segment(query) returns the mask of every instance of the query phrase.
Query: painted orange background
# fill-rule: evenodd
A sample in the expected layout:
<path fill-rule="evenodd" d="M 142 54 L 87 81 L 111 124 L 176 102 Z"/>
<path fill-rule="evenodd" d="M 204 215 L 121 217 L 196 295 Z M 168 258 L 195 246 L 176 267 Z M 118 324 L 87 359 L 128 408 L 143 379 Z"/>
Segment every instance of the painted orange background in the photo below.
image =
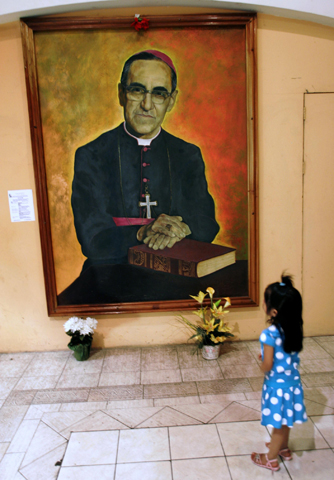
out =
<path fill-rule="evenodd" d="M 166 116 L 163 126 L 169 132 L 200 147 L 205 163 L 209 190 L 215 201 L 217 219 L 221 229 L 213 243 L 231 245 L 237 249 L 237 259 L 247 259 L 248 245 L 246 82 L 245 32 L 242 28 L 205 28 L 161 28 L 139 33 L 134 30 L 71 31 L 39 33 L 35 35 L 46 169 L 57 287 L 58 294 L 71 283 L 80 273 L 84 259 L 75 232 L 70 201 L 75 149 L 123 122 L 122 110 L 118 103 L 117 89 L 124 61 L 134 53 L 147 49 L 161 50 L 172 58 L 177 69 L 179 94 L 173 111 Z"/>

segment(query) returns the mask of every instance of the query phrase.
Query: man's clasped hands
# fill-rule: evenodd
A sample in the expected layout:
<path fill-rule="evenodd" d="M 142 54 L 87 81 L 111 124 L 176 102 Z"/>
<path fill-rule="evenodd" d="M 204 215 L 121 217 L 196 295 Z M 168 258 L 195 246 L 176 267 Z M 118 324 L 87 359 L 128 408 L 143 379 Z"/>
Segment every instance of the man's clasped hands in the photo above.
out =
<path fill-rule="evenodd" d="M 188 225 L 183 222 L 182 216 L 170 216 L 162 213 L 158 218 L 151 223 L 140 228 L 137 233 L 137 239 L 145 244 L 150 248 L 157 250 L 162 250 L 167 247 L 170 248 L 176 243 L 192 233 Z"/>

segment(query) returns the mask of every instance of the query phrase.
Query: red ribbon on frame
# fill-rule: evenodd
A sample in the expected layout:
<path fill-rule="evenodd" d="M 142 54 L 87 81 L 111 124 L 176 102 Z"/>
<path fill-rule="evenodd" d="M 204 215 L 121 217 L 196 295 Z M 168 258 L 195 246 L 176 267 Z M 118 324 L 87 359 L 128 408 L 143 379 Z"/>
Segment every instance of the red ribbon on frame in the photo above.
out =
<path fill-rule="evenodd" d="M 135 19 L 133 23 L 132 22 L 131 27 L 134 27 L 136 31 L 138 31 L 142 29 L 144 30 L 148 30 L 149 26 L 149 21 L 148 19 L 137 14 L 136 16 L 135 14 Z"/>

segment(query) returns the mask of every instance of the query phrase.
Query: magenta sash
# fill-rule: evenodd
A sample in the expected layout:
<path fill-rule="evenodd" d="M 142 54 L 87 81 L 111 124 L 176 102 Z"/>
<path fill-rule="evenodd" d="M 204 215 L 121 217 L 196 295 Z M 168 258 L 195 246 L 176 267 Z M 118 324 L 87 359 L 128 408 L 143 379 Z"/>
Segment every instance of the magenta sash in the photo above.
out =
<path fill-rule="evenodd" d="M 114 223 L 115 221 L 116 226 L 123 226 L 142 225 L 146 225 L 154 221 L 154 219 L 142 218 L 137 218 L 117 217 L 113 217 Z"/>

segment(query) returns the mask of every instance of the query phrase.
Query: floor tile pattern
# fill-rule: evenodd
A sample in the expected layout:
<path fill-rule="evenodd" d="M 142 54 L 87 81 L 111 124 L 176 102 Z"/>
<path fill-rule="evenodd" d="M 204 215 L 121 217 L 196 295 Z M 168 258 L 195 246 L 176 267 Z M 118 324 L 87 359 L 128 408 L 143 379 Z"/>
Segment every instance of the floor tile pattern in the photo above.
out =
<path fill-rule="evenodd" d="M 257 358 L 259 347 L 258 342 L 236 342 L 225 344 L 222 354 L 216 361 L 207 361 L 195 353 L 192 345 L 153 347 L 113 348 L 93 351 L 87 362 L 76 362 L 71 351 L 7 353 L 0 353 L 0 480 L 69 480 L 97 478 L 112 480 L 204 480 L 214 478 L 218 480 L 252 480 L 269 478 L 270 472 L 252 465 L 249 456 L 252 451 L 265 451 L 264 443 L 270 439 L 270 430 L 260 426 L 260 399 L 263 378 Z M 334 478 L 334 336 L 305 338 L 301 361 L 301 371 L 309 422 L 292 428 L 290 445 L 294 452 L 293 462 L 280 462 L 280 471 L 274 473 L 275 478 L 297 480 L 319 479 L 325 480 Z"/>

